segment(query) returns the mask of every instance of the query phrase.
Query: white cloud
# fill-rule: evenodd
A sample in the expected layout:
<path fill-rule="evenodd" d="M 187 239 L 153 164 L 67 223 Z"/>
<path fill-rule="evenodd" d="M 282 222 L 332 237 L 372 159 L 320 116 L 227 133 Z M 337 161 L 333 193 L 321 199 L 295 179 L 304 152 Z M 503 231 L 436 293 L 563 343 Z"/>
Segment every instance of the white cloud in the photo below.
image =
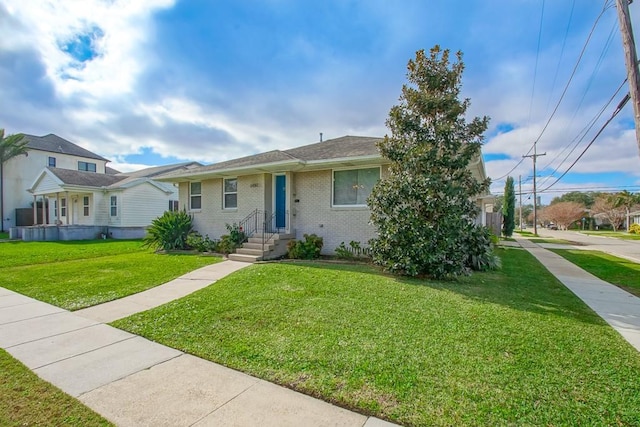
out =
<path fill-rule="evenodd" d="M 7 0 L 5 8 L 23 31 L 16 31 L 16 27 L 0 30 L 0 38 L 5 40 L 2 47 L 7 50 L 35 49 L 39 53 L 47 74 L 59 96 L 80 95 L 94 106 L 100 98 L 120 95 L 131 91 L 136 78 L 144 68 L 145 56 L 141 47 L 149 36 L 149 16 L 158 9 L 170 7 L 174 0 L 153 0 L 137 1 L 117 0 L 113 1 L 89 0 L 78 1 L 66 0 L 54 0 L 33 2 L 21 0 Z M 94 41 L 95 58 L 90 61 L 80 62 L 60 47 L 65 44 L 98 28 L 104 36 Z"/>

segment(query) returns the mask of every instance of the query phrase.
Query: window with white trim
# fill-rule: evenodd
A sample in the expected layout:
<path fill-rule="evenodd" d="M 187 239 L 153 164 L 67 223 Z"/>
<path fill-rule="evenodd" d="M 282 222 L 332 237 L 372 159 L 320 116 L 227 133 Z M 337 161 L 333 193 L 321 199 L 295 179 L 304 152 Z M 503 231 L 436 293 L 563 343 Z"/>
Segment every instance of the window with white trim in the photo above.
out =
<path fill-rule="evenodd" d="M 61 200 L 60 198 L 60 216 L 62 217 L 66 217 L 66 213 L 67 207 L 66 198 L 62 198 Z"/>
<path fill-rule="evenodd" d="M 179 210 L 179 201 L 177 200 L 169 200 L 169 206 L 168 210 L 174 212 Z"/>
<path fill-rule="evenodd" d="M 229 179 L 224 179 L 223 188 L 223 209 L 233 209 L 237 208 L 237 178 L 233 178 Z"/>
<path fill-rule="evenodd" d="M 370 168 L 343 170 L 337 170 L 333 171 L 333 206 L 367 206 L 366 201 L 372 190 L 373 186 L 377 183 L 380 178 L 380 167 Z"/>
<path fill-rule="evenodd" d="M 117 196 L 111 196 L 110 199 L 110 216 L 112 217 L 116 217 L 118 213 Z"/>
<path fill-rule="evenodd" d="M 202 195 L 202 189 L 201 182 L 190 182 L 190 210 L 200 210 L 202 205 L 201 201 Z"/>
<path fill-rule="evenodd" d="M 83 215 L 85 216 L 89 216 L 89 210 L 90 212 L 89 206 L 90 208 L 89 201 L 89 196 L 84 196 L 83 199 Z"/>
<path fill-rule="evenodd" d="M 48 157 L 48 166 L 51 167 L 56 167 L 56 158 L 54 157 Z"/>
<path fill-rule="evenodd" d="M 78 170 L 81 171 L 96 172 L 96 163 L 91 163 L 82 161 L 78 161 Z"/>

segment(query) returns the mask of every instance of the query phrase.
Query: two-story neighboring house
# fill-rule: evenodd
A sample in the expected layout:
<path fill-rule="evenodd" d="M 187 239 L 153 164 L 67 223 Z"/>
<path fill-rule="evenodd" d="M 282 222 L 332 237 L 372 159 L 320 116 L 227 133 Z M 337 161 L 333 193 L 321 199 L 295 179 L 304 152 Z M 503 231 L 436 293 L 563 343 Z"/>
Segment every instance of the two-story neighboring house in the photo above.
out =
<path fill-rule="evenodd" d="M 4 212 L 3 225 L 5 230 L 17 225 L 28 225 L 26 224 L 16 224 L 16 208 L 32 208 L 33 196 L 27 191 L 44 168 L 51 167 L 63 169 L 84 171 L 105 174 L 108 160 L 65 139 L 53 134 L 38 136 L 25 134 L 24 138 L 27 142 L 28 149 L 27 154 L 14 157 L 4 164 Z"/>
<path fill-rule="evenodd" d="M 171 172 L 185 172 L 202 164 L 195 162 L 190 162 L 149 168 L 134 172 L 122 173 L 106 166 L 108 160 L 53 134 L 40 137 L 26 134 L 28 151 L 26 156 L 17 156 L 7 162 L 5 168 L 5 229 L 10 229 L 10 237 L 26 240 L 68 240 L 91 239 L 100 236 L 119 238 L 139 238 L 145 235 L 147 226 L 165 211 L 179 209 L 178 187 L 170 183 L 156 181 L 157 176 Z"/>

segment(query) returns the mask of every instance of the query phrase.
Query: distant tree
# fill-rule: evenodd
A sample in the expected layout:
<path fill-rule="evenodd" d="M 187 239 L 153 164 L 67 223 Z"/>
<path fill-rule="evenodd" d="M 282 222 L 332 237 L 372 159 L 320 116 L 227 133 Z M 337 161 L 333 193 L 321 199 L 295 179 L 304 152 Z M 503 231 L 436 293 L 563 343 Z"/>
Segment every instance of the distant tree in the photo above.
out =
<path fill-rule="evenodd" d="M 471 268 L 482 269 L 495 265 L 495 257 L 490 248 L 489 230 L 473 224 L 478 211 L 474 197 L 488 189 L 490 180 L 478 181 L 468 167 L 471 161 L 479 159 L 483 132 L 487 129 L 488 118 L 475 118 L 469 123 L 464 119 L 470 100 L 459 100 L 461 80 L 464 67 L 461 53 L 456 54 L 457 62 L 451 64 L 448 51 L 435 46 L 428 55 L 422 50 L 418 51 L 414 60 L 409 60 L 407 76 L 409 84 L 403 85 L 400 104 L 391 108 L 387 122 L 390 133 L 378 145 L 381 155 L 390 161 L 388 174 L 375 185 L 368 200 L 371 211 L 371 221 L 378 231 L 378 236 L 372 243 L 372 257 L 375 262 L 393 273 L 412 276 L 425 275 L 436 278 L 451 277 L 467 273 Z"/>
<path fill-rule="evenodd" d="M 513 233 L 515 226 L 515 203 L 516 201 L 514 185 L 514 179 L 509 176 L 505 183 L 504 195 L 503 216 L 503 224 L 502 231 L 503 235 L 507 237 L 511 237 Z"/>
<path fill-rule="evenodd" d="M 521 210 L 522 208 L 522 215 L 523 225 L 527 223 L 533 222 L 531 221 L 533 220 L 529 220 L 529 216 L 532 215 L 533 211 L 533 206 L 532 204 L 528 204 L 526 205 L 522 205 Z M 516 215 L 518 219 L 518 226 L 519 224 L 520 212 L 518 211 L 517 215 Z"/>
<path fill-rule="evenodd" d="M 551 200 L 550 205 L 557 203 L 564 202 L 574 202 L 579 203 L 583 205 L 587 208 L 591 207 L 595 201 L 595 199 L 602 193 L 594 192 L 585 192 L 573 191 L 564 194 L 560 196 L 556 197 Z"/>
<path fill-rule="evenodd" d="M 559 229 L 566 230 L 570 225 L 584 216 L 586 208 L 582 204 L 575 202 L 559 202 L 550 205 L 544 208 L 544 214 L 545 219 L 554 223 L 558 226 Z"/>
<path fill-rule="evenodd" d="M 640 194 L 633 194 L 626 190 L 613 194 L 609 196 L 612 202 L 615 207 L 624 208 L 625 212 L 625 221 L 628 232 L 630 226 L 630 222 L 629 213 L 638 205 L 640 205 Z"/>
<path fill-rule="evenodd" d="M 504 200 L 504 196 L 502 195 L 500 195 L 495 197 L 493 205 L 493 212 L 501 212 L 503 208 Z"/>
<path fill-rule="evenodd" d="M 4 233 L 4 164 L 9 160 L 21 154 L 26 154 L 28 149 L 27 146 L 28 141 L 24 140 L 24 134 L 19 134 L 9 135 L 5 137 L 4 133 L 4 129 L 0 129 L 0 231 Z"/>
<path fill-rule="evenodd" d="M 596 199 L 591 209 L 592 216 L 599 216 L 609 223 L 610 223 L 614 231 L 616 231 L 623 226 L 626 218 L 626 209 L 616 203 L 615 195 L 610 194 L 603 194 Z"/>

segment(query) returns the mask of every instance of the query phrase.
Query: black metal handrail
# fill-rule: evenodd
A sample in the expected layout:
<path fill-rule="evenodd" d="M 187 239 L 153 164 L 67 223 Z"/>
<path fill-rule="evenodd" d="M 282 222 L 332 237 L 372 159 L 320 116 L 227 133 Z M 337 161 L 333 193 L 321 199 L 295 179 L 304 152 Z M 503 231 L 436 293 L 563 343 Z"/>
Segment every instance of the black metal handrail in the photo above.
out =
<path fill-rule="evenodd" d="M 285 227 L 277 227 L 276 222 L 277 212 L 269 213 L 271 212 L 256 209 L 248 215 L 237 224 L 244 233 L 247 239 L 257 233 L 261 232 L 262 251 L 264 252 L 265 245 L 270 241 L 271 241 L 274 235 L 286 230 L 286 225 L 288 222 L 289 211 L 285 212 Z"/>
<path fill-rule="evenodd" d="M 256 209 L 253 211 L 238 223 L 240 230 L 244 232 L 245 235 L 248 239 L 250 237 L 258 231 L 259 217 L 262 211 Z"/>

